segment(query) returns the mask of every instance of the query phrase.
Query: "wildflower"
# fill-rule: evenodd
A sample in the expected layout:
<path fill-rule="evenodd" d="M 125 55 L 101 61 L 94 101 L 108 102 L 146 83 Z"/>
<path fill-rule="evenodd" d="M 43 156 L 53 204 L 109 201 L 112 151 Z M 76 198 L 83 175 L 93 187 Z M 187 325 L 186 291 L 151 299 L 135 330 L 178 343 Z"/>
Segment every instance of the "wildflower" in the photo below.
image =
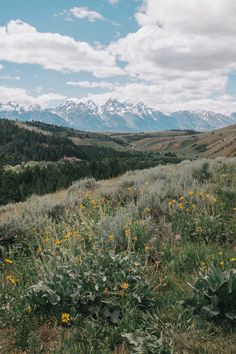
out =
<path fill-rule="evenodd" d="M 144 249 L 146 253 L 147 252 L 150 250 L 150 246 L 149 245 L 145 245 Z"/>
<path fill-rule="evenodd" d="M 37 249 L 36 253 L 37 255 L 41 253 L 42 253 L 43 250 L 41 246 L 40 245 Z"/>
<path fill-rule="evenodd" d="M 232 257 L 234 258 L 230 258 L 231 263 L 232 262 L 236 262 L 236 257 Z"/>
<path fill-rule="evenodd" d="M 14 262 L 12 259 L 8 258 L 7 257 L 4 261 L 5 264 L 13 264 Z"/>
<path fill-rule="evenodd" d="M 128 228 L 125 228 L 124 233 L 125 233 L 125 237 L 127 237 L 127 239 L 130 235 L 130 228 L 126 227 Z"/>
<path fill-rule="evenodd" d="M 71 320 L 70 315 L 69 313 L 62 313 L 61 318 L 61 322 L 64 324 L 69 324 Z"/>
<path fill-rule="evenodd" d="M 179 203 L 178 206 L 179 209 L 184 209 L 184 207 L 183 203 Z"/>
<path fill-rule="evenodd" d="M 180 201 L 184 201 L 185 199 L 184 195 L 183 197 L 182 195 L 179 199 Z"/>
<path fill-rule="evenodd" d="M 61 240 L 55 240 L 55 242 L 54 242 L 56 246 L 61 246 L 62 242 Z"/>
<path fill-rule="evenodd" d="M 217 254 L 220 256 L 224 255 L 223 254 L 223 251 L 221 251 Z"/>
<path fill-rule="evenodd" d="M 12 275 L 7 275 L 6 278 L 9 283 L 13 285 L 16 285 L 16 278 Z"/>
<path fill-rule="evenodd" d="M 80 204 L 79 208 L 82 210 L 85 208 L 84 204 Z"/>
<path fill-rule="evenodd" d="M 199 234 L 203 232 L 203 229 L 199 226 L 198 225 L 195 229 L 195 232 Z"/>
<path fill-rule="evenodd" d="M 108 237 L 108 239 L 109 241 L 113 241 L 114 237 L 111 233 Z"/>
<path fill-rule="evenodd" d="M 129 286 L 130 285 L 126 282 L 124 282 L 120 285 L 123 290 L 127 290 Z"/>
<path fill-rule="evenodd" d="M 149 208 L 145 208 L 144 211 L 146 213 L 150 213 L 151 211 L 151 209 Z"/>
<path fill-rule="evenodd" d="M 224 267 L 224 261 L 222 261 L 218 263 L 221 265 L 219 266 Z"/>
<path fill-rule="evenodd" d="M 127 187 L 126 190 L 130 192 L 131 191 L 131 187 Z"/>
<path fill-rule="evenodd" d="M 191 190 L 188 194 L 190 197 L 193 196 L 194 192 L 192 191 Z"/>
<path fill-rule="evenodd" d="M 97 207 L 97 203 L 96 200 L 92 199 L 90 201 L 91 205 L 95 208 Z"/>
<path fill-rule="evenodd" d="M 138 236 L 134 236 L 133 240 L 136 241 L 138 241 Z"/>
<path fill-rule="evenodd" d="M 27 306 L 25 309 L 25 312 L 30 313 L 32 312 L 32 307 L 31 306 Z"/>
<path fill-rule="evenodd" d="M 176 204 L 176 200 L 172 200 L 168 203 L 170 207 L 175 205 Z"/>

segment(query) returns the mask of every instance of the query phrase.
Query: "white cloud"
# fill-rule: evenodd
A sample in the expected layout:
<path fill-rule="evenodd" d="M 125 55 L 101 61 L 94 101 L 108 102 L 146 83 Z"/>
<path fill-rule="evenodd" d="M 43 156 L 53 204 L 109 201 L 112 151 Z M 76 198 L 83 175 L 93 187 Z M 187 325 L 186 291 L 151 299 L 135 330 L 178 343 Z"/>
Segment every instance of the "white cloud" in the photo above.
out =
<path fill-rule="evenodd" d="M 108 0 L 108 4 L 109 3 L 113 5 L 117 4 L 119 0 Z"/>
<path fill-rule="evenodd" d="M 21 80 L 21 77 L 20 76 L 16 76 L 4 75 L 0 75 L 0 80 L 16 80 L 17 81 Z"/>
<path fill-rule="evenodd" d="M 98 12 L 89 10 L 87 7 L 74 7 L 66 11 L 66 12 L 75 17 L 81 19 L 86 19 L 91 22 L 93 22 L 97 20 L 104 20 L 104 17 L 99 13 Z"/>
<path fill-rule="evenodd" d="M 133 95 L 149 102 L 157 108 L 161 106 L 168 108 L 180 105 L 184 107 L 189 101 L 195 107 L 201 108 L 201 105 L 208 105 L 208 103 L 217 102 L 226 89 L 228 77 L 231 71 L 236 70 L 236 28 L 235 24 L 236 10 L 236 2 L 232 0 L 149 0 L 145 0 L 142 7 L 136 12 L 136 17 L 139 27 L 137 31 L 112 43 L 109 47 L 110 52 L 125 63 L 125 71 L 134 79 L 139 79 L 149 81 L 150 85 L 136 87 L 137 91 Z M 128 91 L 122 95 L 132 96 Z M 220 104 L 221 109 L 225 104 Z M 118 92 L 121 96 L 123 92 Z M 212 97 L 217 97 L 213 101 Z"/>
<path fill-rule="evenodd" d="M 96 88 L 107 89 L 111 90 L 114 87 L 112 83 L 101 81 L 103 82 L 98 82 L 80 81 L 75 81 L 77 82 L 71 81 L 66 82 L 66 84 L 70 86 L 76 86 L 84 88 Z"/>
<path fill-rule="evenodd" d="M 46 33 L 38 32 L 36 28 L 19 20 L 9 22 L 7 26 L 0 27 L 0 60 L 22 64 L 24 63 L 41 65 L 43 68 L 55 70 L 63 72 L 79 72 L 84 71 L 93 73 L 96 77 L 107 77 L 124 74 L 123 72 L 116 64 L 115 58 L 105 49 L 97 49 L 85 42 L 75 41 L 73 38 L 55 33 Z"/>
<path fill-rule="evenodd" d="M 57 93 L 50 93 L 39 95 L 35 97 L 31 96 L 25 89 L 21 88 L 15 88 L 3 86 L 0 86 L 0 91 L 1 103 L 8 103 L 9 101 L 13 101 L 19 104 L 24 105 L 33 105 L 38 104 L 44 107 L 46 107 L 56 103 L 64 101 L 66 97 Z"/>
<path fill-rule="evenodd" d="M 4 67 L 1 63 L 0 66 L 0 70 L 3 70 Z"/>

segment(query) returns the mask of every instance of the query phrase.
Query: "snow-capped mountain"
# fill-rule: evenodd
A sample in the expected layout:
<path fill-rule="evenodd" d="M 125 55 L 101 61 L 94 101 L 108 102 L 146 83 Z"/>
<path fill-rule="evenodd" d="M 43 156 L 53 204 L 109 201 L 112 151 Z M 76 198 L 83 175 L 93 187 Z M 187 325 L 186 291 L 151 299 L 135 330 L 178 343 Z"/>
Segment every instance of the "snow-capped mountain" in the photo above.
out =
<path fill-rule="evenodd" d="M 0 118 L 12 119 L 22 121 L 30 121 L 35 120 L 51 124 L 70 127 L 81 130 L 99 132 L 103 131 L 124 132 L 156 131 L 161 130 L 180 129 L 202 131 L 207 131 L 231 125 L 236 124 L 236 113 L 233 113 L 229 116 L 214 112 L 197 110 L 193 111 L 182 111 L 174 112 L 168 115 L 147 106 L 142 102 L 135 104 L 128 101 L 120 102 L 115 99 L 109 99 L 105 104 L 99 107 L 91 100 L 84 102 L 67 101 L 53 109 L 45 109 L 37 105 L 25 107 L 21 106 L 14 102 L 10 102 L 7 104 L 0 104 Z"/>
<path fill-rule="evenodd" d="M 61 117 L 55 114 L 48 109 L 44 109 L 38 105 L 32 106 L 32 105 L 27 107 L 25 106 L 21 106 L 14 102 L 10 102 L 7 104 L 1 104 L 0 102 L 0 118 L 11 119 L 9 120 L 28 121 L 39 121 L 44 123 L 57 125 L 62 126 L 69 126 L 67 122 Z"/>

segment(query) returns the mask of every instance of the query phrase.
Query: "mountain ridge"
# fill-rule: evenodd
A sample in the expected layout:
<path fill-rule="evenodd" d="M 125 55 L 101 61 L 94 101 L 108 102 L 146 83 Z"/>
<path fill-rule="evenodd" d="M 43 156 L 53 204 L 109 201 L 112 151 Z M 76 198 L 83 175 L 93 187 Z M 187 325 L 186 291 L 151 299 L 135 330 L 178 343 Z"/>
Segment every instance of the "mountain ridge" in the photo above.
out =
<path fill-rule="evenodd" d="M 236 124 L 236 113 L 226 115 L 212 111 L 196 110 L 188 110 L 178 111 L 167 114 L 153 108 L 146 106 L 142 101 L 136 104 L 129 101 L 125 101 L 121 102 L 116 99 L 111 98 L 101 106 L 96 105 L 91 99 L 85 102 L 76 102 L 72 100 L 68 100 L 54 108 L 43 108 L 38 105 L 23 106 L 11 101 L 6 104 L 0 104 L 0 118 L 23 121 L 38 121 L 49 124 L 53 124 L 87 131 L 100 132 L 106 131 L 109 132 L 129 132 L 152 131 L 159 131 L 175 129 L 186 129 L 198 131 L 208 131 Z"/>

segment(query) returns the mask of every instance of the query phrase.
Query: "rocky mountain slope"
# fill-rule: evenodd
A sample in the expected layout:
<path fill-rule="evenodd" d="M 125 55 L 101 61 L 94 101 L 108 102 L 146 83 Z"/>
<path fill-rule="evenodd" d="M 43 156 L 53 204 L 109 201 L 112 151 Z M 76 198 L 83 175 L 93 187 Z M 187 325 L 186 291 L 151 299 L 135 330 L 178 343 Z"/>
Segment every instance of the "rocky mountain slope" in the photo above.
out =
<path fill-rule="evenodd" d="M 72 101 L 67 101 L 53 109 L 44 109 L 38 105 L 34 106 L 24 107 L 12 102 L 4 105 L 0 103 L 0 118 L 4 118 L 22 121 L 39 121 L 44 123 L 70 127 L 81 130 L 88 131 L 99 132 L 103 131 L 120 132 L 160 131 L 173 129 L 180 130 L 186 129 L 198 131 L 207 131 L 215 129 L 219 129 L 236 123 L 236 112 L 228 116 L 218 113 L 207 111 L 182 111 L 174 112 L 168 115 L 147 106 L 141 102 L 137 104 L 129 102 L 120 102 L 115 99 L 109 99 L 105 104 L 99 107 L 93 101 L 81 102 L 77 103 Z"/>

